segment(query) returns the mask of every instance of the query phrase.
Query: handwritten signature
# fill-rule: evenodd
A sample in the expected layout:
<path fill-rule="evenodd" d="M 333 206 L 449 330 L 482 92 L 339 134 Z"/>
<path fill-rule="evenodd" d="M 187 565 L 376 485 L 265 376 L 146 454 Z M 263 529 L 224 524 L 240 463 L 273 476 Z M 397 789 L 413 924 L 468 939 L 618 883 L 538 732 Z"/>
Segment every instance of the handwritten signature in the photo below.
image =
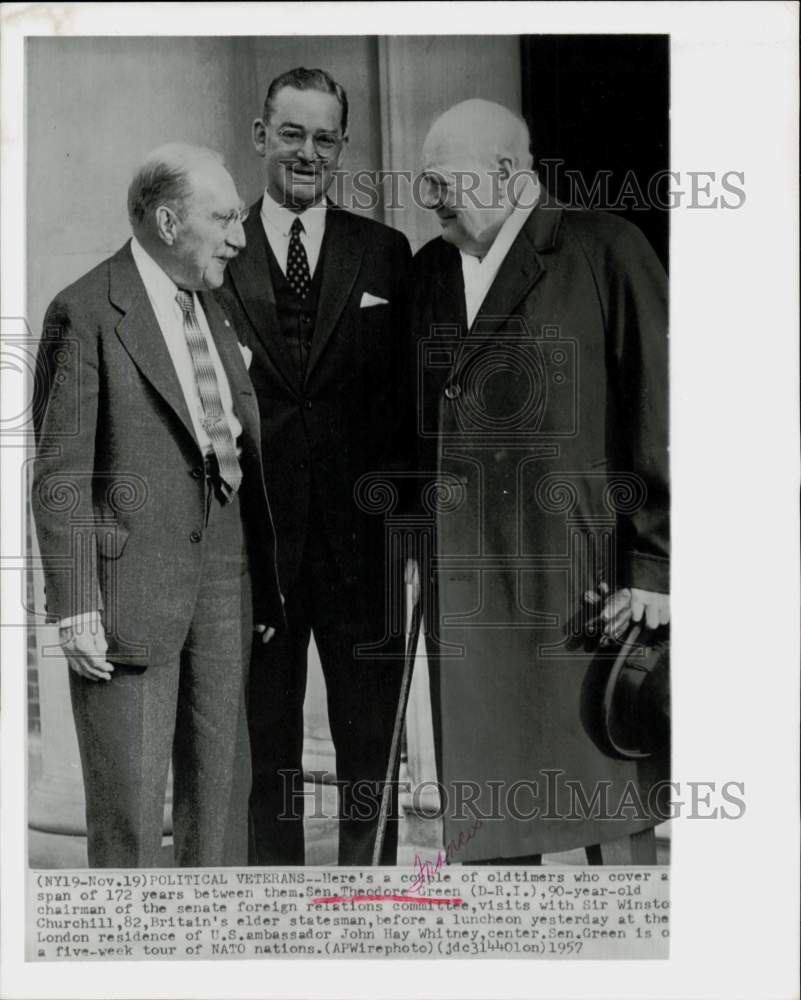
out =
<path fill-rule="evenodd" d="M 415 855 L 413 863 L 414 881 L 403 891 L 407 894 L 416 892 L 425 885 L 436 877 L 441 868 L 447 863 L 475 836 L 482 825 L 481 819 L 476 817 L 472 826 L 466 831 L 460 831 L 457 837 L 449 841 L 444 852 L 440 849 L 435 860 L 424 860 L 419 854 Z"/>

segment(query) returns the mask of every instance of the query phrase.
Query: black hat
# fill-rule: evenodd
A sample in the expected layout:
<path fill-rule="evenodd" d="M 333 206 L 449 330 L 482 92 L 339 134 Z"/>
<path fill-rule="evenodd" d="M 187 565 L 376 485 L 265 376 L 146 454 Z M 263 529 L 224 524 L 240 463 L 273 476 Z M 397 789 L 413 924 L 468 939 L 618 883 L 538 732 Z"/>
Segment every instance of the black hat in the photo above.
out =
<path fill-rule="evenodd" d="M 587 732 L 599 748 L 608 756 L 620 759 L 639 759 L 668 753 L 670 744 L 670 640 L 667 626 L 652 631 L 635 623 L 623 641 L 606 647 L 599 646 L 587 672 L 582 690 L 581 715 Z"/>

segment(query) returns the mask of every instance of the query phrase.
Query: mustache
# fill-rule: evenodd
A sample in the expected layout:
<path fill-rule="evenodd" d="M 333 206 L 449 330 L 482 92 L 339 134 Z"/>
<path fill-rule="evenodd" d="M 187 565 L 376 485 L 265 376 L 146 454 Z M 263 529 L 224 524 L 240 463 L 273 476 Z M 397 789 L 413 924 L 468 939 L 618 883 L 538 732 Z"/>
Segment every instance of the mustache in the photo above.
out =
<path fill-rule="evenodd" d="M 289 161 L 282 164 L 285 173 L 290 174 L 296 173 L 306 175 L 321 174 L 325 165 L 323 162 L 316 162 L 310 163 L 298 161 Z"/>

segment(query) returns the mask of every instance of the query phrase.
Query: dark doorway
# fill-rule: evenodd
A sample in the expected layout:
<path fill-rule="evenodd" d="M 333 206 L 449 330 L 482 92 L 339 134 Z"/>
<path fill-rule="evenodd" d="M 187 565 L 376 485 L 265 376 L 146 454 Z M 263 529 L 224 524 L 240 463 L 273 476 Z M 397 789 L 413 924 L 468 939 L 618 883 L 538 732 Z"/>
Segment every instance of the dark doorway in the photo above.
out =
<path fill-rule="evenodd" d="M 663 35 L 528 36 L 522 36 L 522 108 L 531 128 L 535 159 L 548 191 L 563 202 L 616 211 L 641 228 L 667 269 L 669 240 L 669 221 L 667 204 L 670 181 L 666 173 L 669 168 L 669 36 Z"/>

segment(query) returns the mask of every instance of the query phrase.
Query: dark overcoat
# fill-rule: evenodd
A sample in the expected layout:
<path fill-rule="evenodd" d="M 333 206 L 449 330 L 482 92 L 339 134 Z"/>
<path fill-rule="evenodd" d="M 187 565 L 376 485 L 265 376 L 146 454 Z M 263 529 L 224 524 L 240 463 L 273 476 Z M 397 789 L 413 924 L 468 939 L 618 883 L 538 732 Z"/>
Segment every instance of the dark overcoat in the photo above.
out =
<path fill-rule="evenodd" d="M 647 795 L 662 767 L 608 759 L 597 747 L 586 725 L 589 704 L 598 694 L 589 655 L 569 640 L 582 593 L 599 582 L 668 592 L 667 291 L 665 273 L 638 228 L 610 214 L 542 206 L 532 212 L 505 258 L 473 324 L 467 328 L 459 251 L 439 238 L 426 245 L 413 260 L 412 313 L 417 350 L 419 467 L 435 481 L 423 495 L 431 526 L 422 533 L 433 701 L 446 844 L 474 828 L 472 798 L 484 822 L 458 851 L 461 861 L 552 852 L 608 841 L 653 825 Z"/>

